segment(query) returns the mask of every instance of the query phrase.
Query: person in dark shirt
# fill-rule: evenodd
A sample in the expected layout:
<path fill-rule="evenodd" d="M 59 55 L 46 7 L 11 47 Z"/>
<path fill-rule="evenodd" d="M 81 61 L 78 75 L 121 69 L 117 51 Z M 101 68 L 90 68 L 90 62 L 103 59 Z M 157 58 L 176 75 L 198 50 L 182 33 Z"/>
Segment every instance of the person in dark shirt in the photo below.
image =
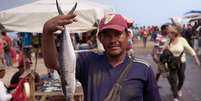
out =
<path fill-rule="evenodd" d="M 22 77 L 22 75 L 26 74 L 26 72 L 30 70 L 31 66 L 31 63 L 29 59 L 27 58 L 23 58 L 26 56 L 24 56 L 22 51 L 20 51 L 19 56 L 19 60 L 18 67 L 17 65 L 18 71 L 11 77 L 10 84 L 10 85 L 8 89 L 10 90 L 8 91 L 15 89 L 17 87 L 20 80 L 26 76 Z M 35 79 L 35 83 L 37 84 L 40 83 L 40 77 L 38 73 L 34 72 Z"/>
<path fill-rule="evenodd" d="M 121 86 L 119 95 L 113 95 L 119 98 L 119 101 L 161 101 L 159 96 L 158 87 L 157 87 L 153 71 L 152 72 L 151 66 L 142 60 L 135 58 L 130 58 L 127 53 L 128 42 L 129 38 L 127 21 L 119 14 L 110 14 L 101 19 L 99 25 L 99 29 L 98 36 L 100 40 L 104 47 L 105 51 L 102 53 L 88 52 L 84 53 L 80 53 L 77 58 L 76 69 L 76 77 L 81 83 L 83 88 L 84 94 L 84 101 L 106 101 L 106 99 L 109 95 L 113 87 L 119 78 L 122 72 L 126 69 L 128 64 L 131 64 L 131 67 L 126 75 L 127 75 L 123 82 Z M 72 14 L 72 15 L 57 16 L 47 21 L 44 25 L 42 46 L 44 59 L 45 63 L 48 68 L 57 69 L 58 65 L 58 61 L 57 59 L 58 55 L 56 51 L 56 47 L 53 38 L 53 33 L 58 30 L 63 30 L 63 25 L 73 23 L 76 15 Z"/>
<path fill-rule="evenodd" d="M 184 36 L 188 42 L 191 47 L 193 47 L 193 38 L 192 40 L 193 32 L 193 28 L 191 24 L 189 24 L 188 23 L 187 28 L 184 33 Z"/>
<path fill-rule="evenodd" d="M 18 70 L 12 77 L 10 81 L 9 91 L 10 90 L 12 90 L 16 88 L 20 79 L 21 78 L 19 78 L 24 71 L 23 67 L 19 67 L 18 65 Z"/>

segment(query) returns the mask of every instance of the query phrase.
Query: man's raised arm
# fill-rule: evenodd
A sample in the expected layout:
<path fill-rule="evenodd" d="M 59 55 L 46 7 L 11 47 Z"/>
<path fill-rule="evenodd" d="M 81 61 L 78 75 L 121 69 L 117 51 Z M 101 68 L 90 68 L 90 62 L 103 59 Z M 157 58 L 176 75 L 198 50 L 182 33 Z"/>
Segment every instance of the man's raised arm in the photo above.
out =
<path fill-rule="evenodd" d="M 44 24 L 42 38 L 42 51 L 44 59 L 45 64 L 48 68 L 57 69 L 58 65 L 58 56 L 56 48 L 56 46 L 54 38 L 54 31 L 55 33 L 58 29 L 59 30 L 63 31 L 64 29 L 64 25 L 72 23 L 76 21 L 75 17 L 77 16 L 75 14 L 71 14 L 69 15 L 57 16 L 49 20 Z"/>

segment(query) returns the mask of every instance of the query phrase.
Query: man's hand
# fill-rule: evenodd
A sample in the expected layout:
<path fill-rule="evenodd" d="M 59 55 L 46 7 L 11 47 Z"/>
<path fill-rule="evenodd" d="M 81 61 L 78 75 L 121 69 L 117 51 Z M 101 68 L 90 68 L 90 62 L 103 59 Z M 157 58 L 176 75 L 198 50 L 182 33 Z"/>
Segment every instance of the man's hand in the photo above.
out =
<path fill-rule="evenodd" d="M 67 24 L 70 24 L 77 21 L 75 18 L 77 16 L 75 14 L 72 14 L 68 15 L 62 15 L 61 17 L 61 15 L 54 17 L 53 18 L 49 20 L 44 24 L 43 31 L 44 35 L 46 33 L 53 33 L 57 31 L 58 30 L 63 31 L 64 29 L 64 27 L 63 26 Z"/>
<path fill-rule="evenodd" d="M 200 67 L 201 64 L 198 56 L 196 55 L 194 56 L 193 56 L 196 63 L 196 64 Z"/>
<path fill-rule="evenodd" d="M 77 16 L 74 14 L 69 14 L 67 15 L 61 15 L 54 17 L 46 22 L 44 25 L 43 29 L 42 40 L 42 48 L 45 65 L 49 68 L 56 69 L 58 69 L 58 56 L 55 43 L 54 34 L 52 34 L 58 30 L 63 31 L 64 29 L 63 25 L 69 24 L 77 21 L 76 20 L 75 17 Z"/>

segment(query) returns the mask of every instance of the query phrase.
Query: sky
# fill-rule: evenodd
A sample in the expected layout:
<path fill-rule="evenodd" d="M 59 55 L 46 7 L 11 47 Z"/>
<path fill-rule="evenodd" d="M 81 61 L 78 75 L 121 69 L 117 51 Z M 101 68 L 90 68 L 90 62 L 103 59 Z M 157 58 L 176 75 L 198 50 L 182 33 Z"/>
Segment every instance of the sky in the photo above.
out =
<path fill-rule="evenodd" d="M 0 0 L 0 11 L 6 9 L 13 8 L 17 6 L 23 5 L 24 4 L 33 2 L 35 0 Z"/>
<path fill-rule="evenodd" d="M 176 16 L 183 16 L 185 12 L 187 12 L 191 10 L 201 10 L 201 0 L 90 0 L 93 1 L 99 2 L 102 4 L 111 5 L 115 10 L 117 12 L 124 15 L 125 16 L 132 19 L 139 25 L 160 25 L 164 23 L 169 22 L 169 18 Z M 35 0 L 0 0 L 0 10 L 7 9 L 13 7 L 15 7 L 25 3 L 28 3 Z"/>
<path fill-rule="evenodd" d="M 122 14 L 134 20 L 137 24 L 142 25 L 160 25 L 169 21 L 169 18 L 176 16 L 183 16 L 185 12 L 187 12 L 191 10 L 201 10 L 201 0 L 94 0 L 96 1 L 113 6 L 117 12 Z"/>

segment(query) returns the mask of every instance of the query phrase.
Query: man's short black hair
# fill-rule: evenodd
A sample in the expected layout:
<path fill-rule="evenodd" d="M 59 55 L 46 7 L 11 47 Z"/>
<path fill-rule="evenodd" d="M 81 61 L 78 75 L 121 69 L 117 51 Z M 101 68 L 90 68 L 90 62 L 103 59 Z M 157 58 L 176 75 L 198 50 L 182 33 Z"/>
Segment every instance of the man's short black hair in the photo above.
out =
<path fill-rule="evenodd" d="M 5 36 L 6 34 L 6 32 L 1 32 L 1 35 Z"/>
<path fill-rule="evenodd" d="M 161 30 L 163 30 L 168 29 L 166 28 L 170 25 L 167 24 L 165 24 L 161 26 Z"/>

